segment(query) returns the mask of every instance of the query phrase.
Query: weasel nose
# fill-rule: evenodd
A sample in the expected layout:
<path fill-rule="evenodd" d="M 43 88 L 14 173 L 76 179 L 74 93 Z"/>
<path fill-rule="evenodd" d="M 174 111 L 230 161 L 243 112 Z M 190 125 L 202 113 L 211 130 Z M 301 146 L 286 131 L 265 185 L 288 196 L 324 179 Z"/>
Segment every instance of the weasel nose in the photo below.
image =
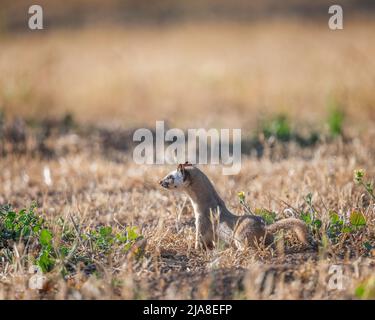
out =
<path fill-rule="evenodd" d="M 166 181 L 162 180 L 160 180 L 159 183 L 163 188 L 168 188 L 168 183 Z"/>

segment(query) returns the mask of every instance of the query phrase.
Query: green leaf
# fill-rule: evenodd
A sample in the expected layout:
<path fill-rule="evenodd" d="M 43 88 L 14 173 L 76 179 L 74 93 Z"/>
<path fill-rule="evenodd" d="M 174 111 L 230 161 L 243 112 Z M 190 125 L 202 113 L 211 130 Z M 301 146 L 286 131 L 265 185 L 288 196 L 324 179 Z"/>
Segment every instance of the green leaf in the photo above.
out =
<path fill-rule="evenodd" d="M 361 183 L 365 175 L 365 170 L 363 169 L 358 169 L 354 170 L 354 179 L 355 183 L 359 184 L 360 183 Z"/>
<path fill-rule="evenodd" d="M 49 251 L 47 250 L 43 250 L 37 260 L 37 265 L 41 268 L 43 272 L 47 272 L 51 270 L 53 268 L 54 264 L 54 260 L 51 256 Z"/>
<path fill-rule="evenodd" d="M 16 213 L 12 211 L 11 211 L 7 213 L 6 218 L 4 222 L 5 225 L 7 229 L 13 229 L 14 226 L 13 225 L 16 219 Z"/>
<path fill-rule="evenodd" d="M 42 246 L 51 246 L 52 242 L 52 234 L 49 230 L 45 229 L 43 229 L 40 234 L 39 241 Z"/>
<path fill-rule="evenodd" d="M 346 226 L 342 228 L 342 232 L 345 233 L 349 233 L 353 232 L 353 230 L 350 226 Z"/>
<path fill-rule="evenodd" d="M 355 290 L 355 296 L 358 298 L 362 298 L 364 295 L 365 291 L 365 287 L 362 283 L 362 285 L 359 285 Z"/>
<path fill-rule="evenodd" d="M 313 222 L 315 226 L 319 229 L 322 225 L 322 221 L 318 219 L 315 219 L 317 220 L 313 220 L 315 221 Z"/>
<path fill-rule="evenodd" d="M 131 248 L 132 244 L 133 243 L 128 242 L 130 243 L 125 244 L 123 249 L 124 251 L 125 252 L 129 250 Z"/>
<path fill-rule="evenodd" d="M 340 107 L 336 102 L 332 101 L 331 103 L 329 116 L 328 119 L 328 124 L 331 135 L 334 137 L 341 135 L 343 127 L 344 115 L 343 111 Z"/>
<path fill-rule="evenodd" d="M 365 217 L 361 212 L 357 211 L 352 211 L 350 215 L 350 224 L 355 227 L 362 227 L 366 225 L 366 221 Z"/>
<path fill-rule="evenodd" d="M 101 227 L 99 230 L 99 232 L 101 236 L 106 238 L 107 237 L 111 235 L 112 233 L 112 229 L 109 225 L 108 227 Z"/>
<path fill-rule="evenodd" d="M 126 243 L 128 241 L 128 237 L 126 235 L 122 235 L 118 233 L 117 235 L 116 233 L 116 238 L 118 242 L 122 243 Z"/>
<path fill-rule="evenodd" d="M 23 237 L 28 237 L 30 235 L 31 231 L 31 230 L 30 226 L 27 225 L 25 226 L 21 229 L 21 233 Z"/>
<path fill-rule="evenodd" d="M 68 247 L 62 246 L 59 250 L 61 255 L 64 257 L 65 257 L 69 254 L 69 250 L 70 251 Z"/>
<path fill-rule="evenodd" d="M 312 222 L 312 221 L 311 217 L 309 213 L 306 213 L 302 212 L 301 215 L 301 219 L 307 224 L 311 224 Z"/>
<path fill-rule="evenodd" d="M 267 225 L 270 224 L 274 223 L 276 219 L 276 213 L 268 210 L 266 209 L 260 208 L 256 208 L 255 210 L 255 214 L 262 217 L 265 221 Z"/>
<path fill-rule="evenodd" d="M 339 223 L 340 222 L 341 222 L 339 215 L 335 212 L 334 211 L 331 211 L 329 212 L 330 218 L 331 225 L 332 224 L 334 225 Z"/>
<path fill-rule="evenodd" d="M 126 229 L 127 233 L 128 241 L 132 241 L 138 239 L 139 236 L 137 232 L 137 227 L 127 227 Z"/>

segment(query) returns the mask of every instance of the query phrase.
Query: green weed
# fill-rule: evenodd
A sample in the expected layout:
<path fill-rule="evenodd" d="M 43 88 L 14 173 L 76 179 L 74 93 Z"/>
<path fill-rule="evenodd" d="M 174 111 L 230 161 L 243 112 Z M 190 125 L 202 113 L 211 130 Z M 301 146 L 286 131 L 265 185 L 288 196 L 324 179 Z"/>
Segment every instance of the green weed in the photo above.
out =
<path fill-rule="evenodd" d="M 361 169 L 358 169 L 354 171 L 354 182 L 358 185 L 362 186 L 372 198 L 375 201 L 374 188 L 373 182 L 364 180 L 365 176 L 365 170 Z"/>
<path fill-rule="evenodd" d="M 59 218 L 56 223 L 57 227 L 54 233 L 51 227 L 42 216 L 37 213 L 35 203 L 28 209 L 23 209 L 17 212 L 9 205 L 0 207 L 0 256 L 8 259 L 12 259 L 12 243 L 17 242 L 23 242 L 26 247 L 26 251 L 33 254 L 34 261 L 31 261 L 40 267 L 43 272 L 50 272 L 58 263 L 62 264 L 62 269 L 63 273 L 68 273 L 67 266 L 77 265 L 80 261 L 87 265 L 94 264 L 96 257 L 106 256 L 116 248 L 120 248 L 124 252 L 128 251 L 135 242 L 142 238 L 136 227 L 127 227 L 121 232 L 116 232 L 109 226 L 102 226 L 97 229 L 88 228 L 83 232 L 78 230 L 76 226 L 71 227 L 65 222 L 63 218 Z M 37 248 L 37 252 L 29 248 Z"/>
<path fill-rule="evenodd" d="M 336 102 L 332 102 L 329 107 L 329 113 L 327 121 L 328 126 L 330 135 L 333 137 L 338 137 L 336 136 L 342 135 L 343 129 L 343 124 L 345 117 L 344 113 L 341 108 Z"/>
<path fill-rule="evenodd" d="M 262 130 L 263 133 L 266 138 L 274 137 L 282 141 L 287 141 L 291 140 L 292 132 L 289 121 L 286 115 L 281 114 L 270 120 L 263 123 Z"/>
<path fill-rule="evenodd" d="M 242 205 L 247 214 L 259 216 L 263 218 L 266 224 L 271 224 L 275 222 L 276 220 L 276 213 L 263 208 L 256 208 L 254 212 L 250 209 L 250 207 L 246 202 L 246 200 L 245 193 L 242 191 L 237 194 L 240 204 Z"/>

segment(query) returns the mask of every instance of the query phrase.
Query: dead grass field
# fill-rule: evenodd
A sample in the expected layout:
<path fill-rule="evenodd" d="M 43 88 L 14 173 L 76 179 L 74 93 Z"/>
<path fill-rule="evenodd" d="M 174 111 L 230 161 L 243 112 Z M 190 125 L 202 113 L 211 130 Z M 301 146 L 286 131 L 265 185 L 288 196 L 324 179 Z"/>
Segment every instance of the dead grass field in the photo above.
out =
<path fill-rule="evenodd" d="M 373 281 L 374 259 L 373 250 L 365 249 L 365 242 L 374 245 L 374 202 L 364 190 L 353 182 L 353 170 L 365 167 L 369 178 L 374 177 L 375 131 L 345 142 L 340 138 L 330 143 L 321 144 L 310 150 L 310 156 L 300 157 L 299 147 L 278 143 L 260 159 L 244 155 L 241 174 L 236 176 L 223 176 L 218 168 L 207 166 L 203 168 L 215 184 L 231 210 L 238 214 L 244 214 L 237 197 L 237 192 L 244 191 L 252 209 L 263 208 L 277 212 L 277 219 L 293 215 L 297 216 L 308 207 L 304 198 L 311 191 L 317 216 L 322 222 L 322 229 L 312 234 L 319 243 L 319 250 L 303 248 L 287 235 L 285 245 L 274 249 L 260 249 L 253 252 L 241 252 L 220 246 L 211 252 L 195 251 L 194 246 L 194 216 L 189 202 L 183 207 L 184 196 L 160 189 L 157 181 L 173 168 L 166 166 L 138 166 L 133 163 L 128 153 L 114 150 L 110 152 L 101 145 L 70 133 L 52 138 L 55 155 L 47 160 L 39 154 L 9 155 L 2 158 L 0 164 L 1 180 L 0 203 L 12 203 L 15 208 L 21 208 L 36 200 L 40 211 L 58 235 L 55 222 L 62 216 L 71 226 L 70 215 L 81 230 L 108 224 L 115 230 L 123 230 L 124 226 L 136 226 L 148 242 L 140 258 L 115 248 L 106 256 L 95 256 L 90 265 L 77 264 L 75 269 L 63 277 L 58 266 L 46 275 L 48 281 L 42 291 L 28 289 L 28 282 L 32 274 L 28 273 L 32 260 L 26 246 L 15 243 L 19 253 L 10 259 L 2 258 L 0 290 L 1 298 L 40 298 L 65 299 L 96 298 L 130 299 L 163 298 L 310 299 L 356 298 L 358 287 L 364 286 L 366 293 L 360 297 L 373 298 Z M 366 226 L 354 232 L 340 234 L 336 241 L 324 242 L 323 238 L 329 228 L 331 209 L 347 219 L 353 210 L 359 210 L 366 218 Z M 341 265 L 344 269 L 344 290 L 328 290 L 331 265 Z M 290 150 L 290 156 L 274 161 L 279 146 Z M 88 245 L 80 244 L 84 251 L 91 252 Z M 46 167 L 50 173 L 50 178 L 45 176 Z M 53 240 L 58 249 L 58 237 Z"/>
<path fill-rule="evenodd" d="M 375 46 L 372 40 L 375 25 L 372 21 L 349 20 L 343 32 L 330 32 L 325 23 L 275 20 L 269 23 L 205 25 L 179 25 L 149 28 L 105 28 L 47 32 L 35 34 L 1 34 L 0 67 L 0 103 L 9 123 L 17 116 L 32 120 L 25 130 L 25 139 L 3 139 L 4 150 L 0 159 L 0 204 L 10 203 L 18 210 L 36 201 L 38 209 L 56 234 L 52 245 L 59 249 L 59 236 L 56 221 L 62 216 L 73 229 L 72 218 L 83 233 L 90 228 L 109 225 L 117 232 L 122 232 L 126 226 L 137 226 L 147 243 L 139 256 L 130 251 L 126 253 L 116 248 L 106 255 L 95 255 L 85 240 L 76 244 L 79 252 L 90 258 L 90 263 L 77 264 L 68 274 L 61 275 L 61 263 L 47 274 L 41 290 L 30 289 L 28 283 L 32 275 L 28 270 L 33 261 L 27 244 L 8 242 L 0 245 L 0 299 L 191 299 L 334 299 L 375 298 L 374 257 L 375 203 L 364 189 L 352 182 L 354 169 L 366 169 L 366 179 L 372 181 L 375 176 L 375 111 L 375 66 L 372 58 L 375 54 Z M 244 214 L 236 193 L 243 190 L 252 209 L 262 208 L 276 212 L 278 220 L 310 209 L 304 198 L 309 192 L 322 227 L 312 235 L 319 245 L 317 250 L 303 248 L 289 235 L 274 249 L 261 248 L 253 252 L 240 252 L 221 246 L 209 252 L 195 251 L 194 246 L 194 216 L 189 202 L 183 207 L 184 196 L 160 189 L 157 181 L 173 168 L 166 166 L 138 166 L 131 160 L 131 149 L 115 147 L 122 137 L 116 126 L 130 129 L 140 126 L 155 126 L 155 120 L 167 120 L 170 126 L 243 128 L 244 132 L 254 132 L 263 116 L 285 113 L 290 117 L 292 126 L 302 129 L 313 127 L 325 134 L 329 101 L 333 99 L 345 110 L 344 135 L 333 139 L 320 139 L 316 145 L 304 149 L 293 142 L 263 141 L 263 156 L 243 155 L 241 174 L 224 177 L 216 166 L 202 166 L 233 213 Z M 340 233 L 336 241 L 327 240 L 325 235 L 329 226 L 331 209 L 347 220 L 351 212 L 360 211 L 366 219 L 366 226 L 352 232 Z M 49 122 L 52 133 L 46 134 L 40 121 L 60 118 L 68 112 L 73 114 L 77 126 L 61 132 L 57 123 Z M 329 290 L 331 265 L 343 266 L 343 290 Z M 40 133 L 47 140 L 38 144 Z M 103 134 L 103 127 L 109 127 L 107 134 Z"/>
<path fill-rule="evenodd" d="M 0 53 L 0 106 L 10 114 L 38 118 L 47 116 L 56 117 L 71 111 L 78 120 L 93 123 L 104 122 L 135 126 L 154 126 L 156 120 L 166 119 L 171 125 L 182 127 L 234 127 L 253 128 L 263 113 L 287 112 L 293 119 L 319 125 L 325 117 L 329 101 L 334 100 L 343 105 L 348 113 L 348 121 L 361 127 L 366 126 L 368 118 L 374 121 L 374 96 L 375 66 L 372 58 L 375 54 L 375 47 L 372 38 L 375 28 L 373 21 L 348 17 L 344 31 L 333 32 L 327 28 L 326 21 L 312 22 L 301 20 L 273 20 L 248 24 L 225 23 L 221 24 L 183 24 L 149 27 L 105 27 L 3 35 Z"/>

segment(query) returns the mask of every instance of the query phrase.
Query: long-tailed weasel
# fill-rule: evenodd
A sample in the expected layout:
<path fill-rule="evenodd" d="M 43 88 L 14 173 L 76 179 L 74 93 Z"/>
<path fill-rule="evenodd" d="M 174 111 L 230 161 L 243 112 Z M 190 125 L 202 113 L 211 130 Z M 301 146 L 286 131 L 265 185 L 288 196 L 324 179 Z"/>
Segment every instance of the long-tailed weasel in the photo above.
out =
<path fill-rule="evenodd" d="M 308 245 L 307 237 L 308 235 L 307 227 L 303 221 L 295 218 L 287 218 L 270 225 L 266 225 L 262 217 L 251 215 L 246 215 L 238 216 L 231 213 L 227 208 L 224 202 L 216 191 L 213 185 L 205 174 L 195 166 L 186 163 L 178 165 L 178 168 L 167 175 L 159 182 L 161 186 L 167 189 L 176 189 L 185 192 L 189 197 L 194 207 L 196 231 L 195 248 L 213 248 L 218 238 L 230 244 L 234 244 L 238 249 L 242 249 L 248 246 L 253 247 L 263 241 L 267 245 L 273 244 L 273 234 L 277 231 L 283 229 L 288 229 L 294 231 L 301 242 Z"/>

